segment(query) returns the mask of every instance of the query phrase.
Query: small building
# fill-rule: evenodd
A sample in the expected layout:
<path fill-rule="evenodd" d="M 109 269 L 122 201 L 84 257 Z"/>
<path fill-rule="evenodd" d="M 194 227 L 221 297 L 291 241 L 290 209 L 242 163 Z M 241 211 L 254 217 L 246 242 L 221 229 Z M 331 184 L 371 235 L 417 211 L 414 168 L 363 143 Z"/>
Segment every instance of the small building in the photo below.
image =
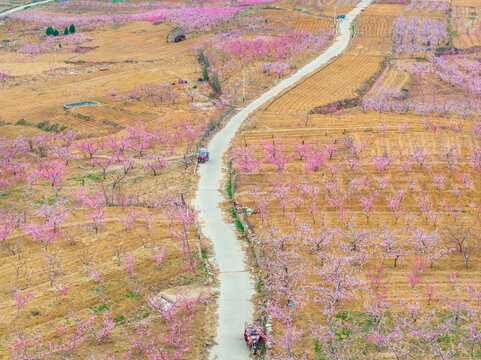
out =
<path fill-rule="evenodd" d="M 180 42 L 186 40 L 186 35 L 185 31 L 180 28 L 181 27 L 176 27 L 169 32 L 168 37 L 168 42 L 176 42 L 174 43 Z"/>

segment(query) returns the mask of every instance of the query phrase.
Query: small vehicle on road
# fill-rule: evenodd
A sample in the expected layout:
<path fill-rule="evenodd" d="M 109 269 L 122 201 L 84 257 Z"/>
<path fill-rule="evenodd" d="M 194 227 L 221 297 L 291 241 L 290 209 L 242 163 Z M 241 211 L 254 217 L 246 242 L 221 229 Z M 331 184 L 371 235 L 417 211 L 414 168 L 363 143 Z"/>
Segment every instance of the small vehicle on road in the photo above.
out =
<path fill-rule="evenodd" d="M 204 163 L 208 161 L 209 159 L 209 153 L 206 148 L 202 148 L 199 150 L 198 159 L 198 163 Z"/>
<path fill-rule="evenodd" d="M 245 327 L 244 334 L 244 338 L 249 348 L 252 355 L 255 355 L 259 349 L 259 344 L 263 337 L 262 335 L 262 331 L 261 327 L 256 326 L 252 325 L 246 325 Z"/>
<path fill-rule="evenodd" d="M 336 16 L 336 19 L 344 19 L 345 17 L 345 15 L 340 15 Z"/>

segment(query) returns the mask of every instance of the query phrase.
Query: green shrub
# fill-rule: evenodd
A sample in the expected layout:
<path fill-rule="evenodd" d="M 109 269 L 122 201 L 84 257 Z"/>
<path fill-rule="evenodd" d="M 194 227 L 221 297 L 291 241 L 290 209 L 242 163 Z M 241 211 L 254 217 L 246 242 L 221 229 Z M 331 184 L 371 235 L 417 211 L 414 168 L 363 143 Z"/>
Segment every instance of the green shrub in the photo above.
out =
<path fill-rule="evenodd" d="M 54 29 L 52 35 L 55 36 L 59 36 L 59 31 L 56 29 Z"/>
<path fill-rule="evenodd" d="M 202 69 L 203 79 L 204 81 L 208 81 L 209 79 L 208 68 L 205 66 L 203 66 Z"/>
<path fill-rule="evenodd" d="M 64 35 L 68 35 L 69 34 L 69 30 L 68 27 L 65 27 L 64 31 Z"/>
<path fill-rule="evenodd" d="M 198 61 L 203 65 L 209 68 L 210 64 L 206 55 L 205 54 L 204 49 L 199 49 L 199 56 Z"/>
<path fill-rule="evenodd" d="M 245 232 L 245 231 L 244 227 L 239 219 L 236 220 L 236 225 L 237 229 L 242 233 L 240 234 L 244 234 Z"/>
<path fill-rule="evenodd" d="M 220 82 L 216 73 L 213 73 L 211 79 L 212 79 L 211 84 L 211 86 L 214 92 L 218 94 L 221 94 L 221 87 Z"/>
<path fill-rule="evenodd" d="M 44 130 L 42 129 L 44 129 L 47 124 L 48 126 L 48 121 L 44 121 L 46 122 L 41 122 L 36 125 L 38 129 Z"/>
<path fill-rule="evenodd" d="M 46 35 L 48 36 L 53 35 L 54 30 L 52 26 L 48 26 L 50 27 L 47 27 L 46 31 Z"/>
<path fill-rule="evenodd" d="M 199 55 L 198 60 L 201 65 L 202 65 L 202 69 L 203 79 L 204 81 L 208 81 L 209 79 L 209 75 L 208 70 L 210 66 L 209 60 L 205 54 L 204 49 L 199 49 Z"/>
<path fill-rule="evenodd" d="M 74 24 L 71 24 L 69 28 L 69 33 L 74 33 L 76 32 L 76 28 L 75 28 Z"/>
<path fill-rule="evenodd" d="M 260 277 L 259 275 L 258 280 L 256 283 L 256 291 L 257 289 L 258 293 L 261 293 L 263 291 L 264 285 L 263 279 L 261 275 Z"/>

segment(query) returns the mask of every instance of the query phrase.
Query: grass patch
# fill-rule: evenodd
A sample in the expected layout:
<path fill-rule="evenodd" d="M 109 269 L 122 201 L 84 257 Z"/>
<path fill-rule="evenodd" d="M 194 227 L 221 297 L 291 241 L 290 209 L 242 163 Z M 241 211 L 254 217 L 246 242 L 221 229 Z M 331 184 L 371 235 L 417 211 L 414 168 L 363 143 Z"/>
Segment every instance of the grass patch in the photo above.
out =
<path fill-rule="evenodd" d="M 229 176 L 226 189 L 228 195 L 230 199 L 233 199 L 233 193 L 232 178 L 233 172 L 232 168 L 232 164 L 233 163 L 229 162 Z"/>
<path fill-rule="evenodd" d="M 59 125 L 58 123 L 50 124 L 49 121 L 45 121 L 37 124 L 36 125 L 37 128 L 44 131 L 49 132 L 56 132 L 56 133 L 64 131 L 67 127 L 64 125 Z"/>
<path fill-rule="evenodd" d="M 117 324 L 123 324 L 125 321 L 125 317 L 122 315 L 118 316 L 113 319 Z"/>
<path fill-rule="evenodd" d="M 11 7 L 0 11 L 0 13 L 2 13 L 10 10 L 16 7 Z"/>
<path fill-rule="evenodd" d="M 76 181 L 80 182 L 85 178 L 83 177 L 69 177 L 71 178 L 67 178 L 66 180 L 71 181 Z"/>
<path fill-rule="evenodd" d="M 73 177 L 67 178 L 67 180 L 82 182 L 83 181 L 86 179 L 92 180 L 96 180 L 98 181 L 102 180 L 101 176 L 100 175 L 92 174 L 87 174 L 89 175 Z"/>
<path fill-rule="evenodd" d="M 231 215 L 233 219 L 234 219 L 236 223 L 236 227 L 243 235 L 245 234 L 245 230 L 243 225 L 241 221 L 239 220 L 234 208 L 230 208 Z"/>
<path fill-rule="evenodd" d="M 145 178 L 141 176 L 137 177 L 136 177 L 128 179 L 127 182 L 130 182 L 131 184 L 135 184 L 143 181 Z"/>
<path fill-rule="evenodd" d="M 23 191 L 22 189 L 10 189 L 0 194 L 0 199 L 9 198 L 13 195 L 17 194 L 18 195 L 19 195 L 24 192 Z"/>
<path fill-rule="evenodd" d="M 264 282 L 262 276 L 259 276 L 255 286 L 257 291 L 261 297 L 262 296 L 264 295 L 263 289 L 264 291 Z"/>
<path fill-rule="evenodd" d="M 138 300 L 140 296 L 138 295 L 140 294 L 135 293 L 135 292 L 131 290 L 124 295 L 126 298 Z"/>
<path fill-rule="evenodd" d="M 46 199 L 36 200 L 35 203 L 42 205 L 46 204 L 51 205 L 53 205 L 58 201 L 54 198 L 50 198 Z"/>
<path fill-rule="evenodd" d="M 101 180 L 101 176 L 100 175 L 90 174 L 89 174 L 85 177 L 88 179 L 92 180 L 96 180 L 100 181 Z"/>
<path fill-rule="evenodd" d="M 452 22 L 451 24 L 452 16 L 452 11 L 448 11 L 447 22 L 446 32 L 449 34 L 448 43 L 450 45 L 452 45 L 453 39 Z"/>
<path fill-rule="evenodd" d="M 90 306 L 89 309 L 90 309 L 96 313 L 99 314 L 101 314 L 103 311 L 108 310 L 110 309 L 110 305 L 106 303 L 105 304 L 101 304 L 96 306 Z"/>

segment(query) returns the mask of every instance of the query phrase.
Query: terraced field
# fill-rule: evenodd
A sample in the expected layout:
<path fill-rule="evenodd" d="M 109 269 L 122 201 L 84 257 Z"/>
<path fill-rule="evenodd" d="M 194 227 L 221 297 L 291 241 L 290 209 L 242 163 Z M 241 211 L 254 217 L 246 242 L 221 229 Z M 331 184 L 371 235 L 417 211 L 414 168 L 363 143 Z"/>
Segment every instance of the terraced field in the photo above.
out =
<path fill-rule="evenodd" d="M 356 96 L 354 90 L 362 83 L 368 79 L 378 68 L 384 57 L 368 56 L 358 56 L 350 55 L 344 55 L 322 70 L 291 90 L 286 94 L 275 100 L 265 111 L 284 114 L 303 114 L 316 107 L 331 102 Z M 339 76 L 340 73 L 350 74 L 345 76 Z"/>
<path fill-rule="evenodd" d="M 91 70 L 84 70 L 79 66 L 71 67 L 73 75 L 65 72 L 52 75 L 53 79 L 47 78 L 39 81 L 28 90 L 19 88 L 4 89 L 0 95 L 1 101 L 9 102 L 9 107 L 4 110 L 0 116 L 2 121 L 10 123 L 16 123 L 22 119 L 33 124 L 37 124 L 46 120 L 50 122 L 59 122 L 75 129 L 85 131 L 84 135 L 94 135 L 98 130 L 103 134 L 114 129 L 107 126 L 103 131 L 92 123 L 85 122 L 82 118 L 73 118 L 63 113 L 62 104 L 88 100 L 92 100 L 108 106 L 115 106 L 107 93 L 112 89 L 139 88 L 146 84 L 169 83 L 178 79 L 178 74 L 170 74 L 168 69 L 163 69 L 147 68 L 143 69 L 142 66 L 130 64 L 112 66 L 104 65 L 107 71 Z M 124 112 L 111 110 L 109 114 L 102 114 L 98 116 L 123 126 L 136 121 L 135 117 L 139 120 L 150 120 L 157 115 L 144 115 L 137 113 L 130 114 L 129 111 Z M 70 112 L 80 113 L 86 111 L 86 115 L 90 116 L 89 110 L 76 110 Z M 196 78 L 191 67 L 191 82 Z M 139 111 L 150 110 L 147 105 Z M 151 113 L 155 114 L 156 109 L 150 109 Z M 35 97 L 35 101 L 28 100 Z M 57 94 L 62 94 L 61 98 Z"/>
<path fill-rule="evenodd" d="M 269 112 L 296 115 L 302 115 L 318 106 L 356 96 L 355 90 L 373 74 L 377 71 L 382 61 L 390 52 L 389 44 L 390 28 L 396 16 L 402 10 L 402 6 L 394 6 L 390 8 L 386 5 L 381 4 L 367 8 L 356 23 L 356 35 L 350 47 L 345 54 L 319 72 L 274 101 L 265 111 Z M 391 16 L 382 15 L 389 10 Z M 381 36 L 384 32 L 385 36 Z M 341 76 L 338 74 L 346 74 Z"/>

